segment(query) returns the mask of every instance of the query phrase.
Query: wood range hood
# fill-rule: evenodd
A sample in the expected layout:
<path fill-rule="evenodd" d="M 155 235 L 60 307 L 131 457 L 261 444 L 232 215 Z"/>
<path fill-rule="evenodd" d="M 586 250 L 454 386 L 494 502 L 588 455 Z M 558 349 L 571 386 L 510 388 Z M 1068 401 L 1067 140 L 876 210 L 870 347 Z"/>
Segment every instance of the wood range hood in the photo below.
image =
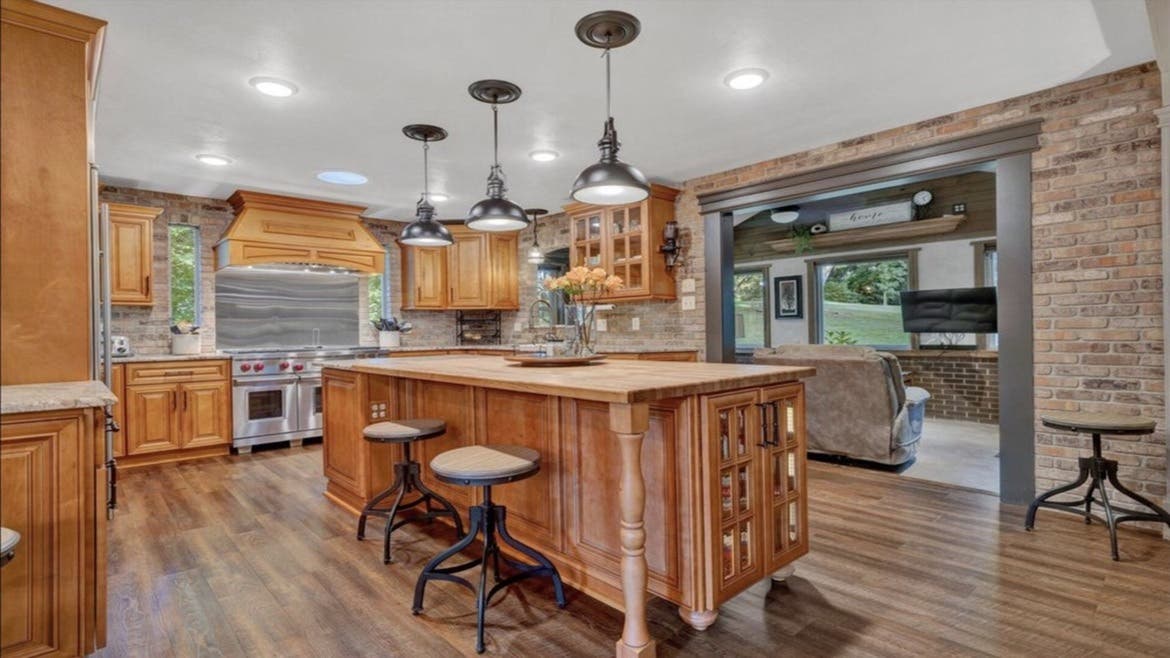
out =
<path fill-rule="evenodd" d="M 383 273 L 385 250 L 360 221 L 365 207 L 239 190 L 228 198 L 237 215 L 216 245 L 217 269 L 235 266 L 286 264 L 340 267 L 364 273 Z"/>

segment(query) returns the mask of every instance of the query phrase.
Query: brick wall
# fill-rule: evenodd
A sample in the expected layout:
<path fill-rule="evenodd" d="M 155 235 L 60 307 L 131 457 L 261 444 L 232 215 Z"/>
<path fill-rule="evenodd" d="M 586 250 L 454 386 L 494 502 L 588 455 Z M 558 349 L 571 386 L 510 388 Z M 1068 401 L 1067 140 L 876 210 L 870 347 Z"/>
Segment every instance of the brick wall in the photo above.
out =
<path fill-rule="evenodd" d="M 1121 477 L 1135 489 L 1159 500 L 1166 496 L 1166 455 L 1163 402 L 1163 338 L 1161 319 L 1160 139 L 1153 111 L 1161 106 L 1159 71 L 1153 62 L 1065 85 L 687 181 L 676 204 L 679 222 L 702 233 L 696 195 L 786 176 L 852 160 L 948 140 L 1030 119 L 1042 119 L 1041 149 L 1033 154 L 1033 212 L 1035 348 L 1035 407 L 1141 415 L 1159 420 L 1159 430 L 1150 436 L 1110 438 L 1105 445 L 1108 456 L 1121 461 Z M 1047 431 L 1036 425 L 1037 487 L 1043 490 L 1076 475 L 1076 456 L 1086 454 L 1089 438 Z M 698 238 L 692 254 L 701 289 L 702 247 Z"/>
<path fill-rule="evenodd" d="M 932 396 L 926 406 L 927 417 L 997 424 L 999 419 L 998 408 L 998 356 L 997 352 L 958 350 L 953 351 L 920 350 L 895 353 L 904 372 L 909 372 L 908 380 L 910 384 L 927 390 Z"/>
<path fill-rule="evenodd" d="M 141 354 L 166 354 L 170 352 L 170 303 L 168 259 L 168 224 L 187 224 L 199 227 L 202 263 L 201 299 L 202 315 L 202 350 L 209 353 L 215 351 L 215 315 L 214 311 L 215 267 L 214 246 L 234 216 L 231 206 L 224 200 L 189 196 L 108 185 L 101 185 L 100 201 L 162 208 L 163 212 L 154 220 L 152 283 L 153 307 L 113 306 L 112 315 L 113 335 L 124 335 L 128 337 L 134 350 Z"/>

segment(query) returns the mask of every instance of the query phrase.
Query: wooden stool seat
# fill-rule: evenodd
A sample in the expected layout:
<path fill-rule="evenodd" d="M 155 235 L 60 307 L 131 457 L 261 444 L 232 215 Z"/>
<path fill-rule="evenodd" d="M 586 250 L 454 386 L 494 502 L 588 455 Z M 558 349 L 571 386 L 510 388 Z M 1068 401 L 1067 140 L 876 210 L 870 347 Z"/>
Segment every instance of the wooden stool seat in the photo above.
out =
<path fill-rule="evenodd" d="M 449 483 L 470 486 L 482 486 L 515 481 L 532 475 L 540 470 L 540 454 L 535 450 L 521 446 L 488 446 L 476 445 L 457 448 L 442 453 L 433 458 L 430 464 L 431 468 L 439 479 Z"/>
<path fill-rule="evenodd" d="M 15 550 L 21 539 L 21 535 L 17 531 L 4 527 L 0 527 L 0 566 L 7 564 L 14 557 Z"/>
<path fill-rule="evenodd" d="M 366 440 L 387 443 L 400 443 L 431 438 L 442 435 L 446 432 L 446 422 L 436 419 L 405 419 L 401 420 L 379 422 L 366 426 L 363 430 L 363 435 Z"/>
<path fill-rule="evenodd" d="M 1119 415 L 1076 412 L 1049 412 L 1041 415 L 1042 424 L 1047 427 L 1081 433 L 1098 433 L 1114 435 L 1135 434 L 1145 434 L 1152 433 L 1156 427 L 1156 422 L 1139 416 L 1123 416 Z"/>
<path fill-rule="evenodd" d="M 1027 510 L 1025 528 L 1030 531 L 1034 528 L 1036 513 L 1042 507 L 1072 512 L 1082 515 L 1086 524 L 1092 521 L 1092 505 L 1097 504 L 1104 510 L 1106 524 L 1109 530 L 1112 558 L 1119 561 L 1119 555 L 1116 528 L 1120 523 L 1128 521 L 1150 521 L 1170 524 L 1170 514 L 1148 499 L 1124 486 L 1118 479 L 1118 461 L 1103 457 L 1101 435 L 1139 435 L 1152 433 L 1157 425 L 1155 421 L 1139 417 L 1110 414 L 1070 412 L 1046 412 L 1039 417 L 1045 427 L 1072 432 L 1092 434 L 1092 456 L 1078 458 L 1078 476 L 1075 481 L 1052 489 L 1036 497 Z M 1117 507 L 1111 500 L 1105 486 L 1106 481 L 1112 485 L 1116 492 L 1145 507 L 1148 511 Z M 1084 496 L 1070 500 L 1050 500 L 1056 496 L 1076 490 L 1088 482 Z"/>

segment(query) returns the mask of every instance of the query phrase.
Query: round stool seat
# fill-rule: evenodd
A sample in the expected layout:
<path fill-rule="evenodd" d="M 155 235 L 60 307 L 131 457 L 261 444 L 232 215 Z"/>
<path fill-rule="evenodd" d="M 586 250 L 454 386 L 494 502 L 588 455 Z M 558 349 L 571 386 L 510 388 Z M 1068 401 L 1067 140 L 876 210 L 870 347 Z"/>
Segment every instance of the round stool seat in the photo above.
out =
<path fill-rule="evenodd" d="M 1083 433 L 1116 434 L 1145 434 L 1152 433 L 1156 426 L 1156 421 L 1137 416 L 1126 416 L 1110 414 L 1075 412 L 1047 412 L 1041 415 L 1041 420 L 1044 426 L 1051 428 Z"/>
<path fill-rule="evenodd" d="M 430 438 L 444 434 L 446 430 L 446 425 L 444 421 L 437 419 L 401 419 L 403 420 L 385 421 L 376 423 L 366 426 L 363 430 L 363 436 L 369 441 L 388 443 L 400 443 Z"/>
<path fill-rule="evenodd" d="M 535 449 L 519 446 L 481 446 L 477 445 L 457 448 L 442 453 L 433 458 L 430 464 L 432 470 L 441 480 L 451 483 L 479 486 L 503 483 L 518 480 L 538 472 L 540 467 L 540 454 Z"/>

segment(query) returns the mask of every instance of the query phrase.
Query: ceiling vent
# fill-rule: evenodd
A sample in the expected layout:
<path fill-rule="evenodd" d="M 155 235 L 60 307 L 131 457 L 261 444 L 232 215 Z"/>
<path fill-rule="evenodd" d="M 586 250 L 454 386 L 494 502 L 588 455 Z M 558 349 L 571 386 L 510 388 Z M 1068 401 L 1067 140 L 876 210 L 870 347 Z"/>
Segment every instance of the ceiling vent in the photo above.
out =
<path fill-rule="evenodd" d="M 227 199 L 237 214 L 216 246 L 217 269 L 235 266 L 282 264 L 309 264 L 343 268 L 364 273 L 382 273 L 384 269 L 384 249 L 362 224 L 360 216 L 365 207 L 239 190 Z"/>

